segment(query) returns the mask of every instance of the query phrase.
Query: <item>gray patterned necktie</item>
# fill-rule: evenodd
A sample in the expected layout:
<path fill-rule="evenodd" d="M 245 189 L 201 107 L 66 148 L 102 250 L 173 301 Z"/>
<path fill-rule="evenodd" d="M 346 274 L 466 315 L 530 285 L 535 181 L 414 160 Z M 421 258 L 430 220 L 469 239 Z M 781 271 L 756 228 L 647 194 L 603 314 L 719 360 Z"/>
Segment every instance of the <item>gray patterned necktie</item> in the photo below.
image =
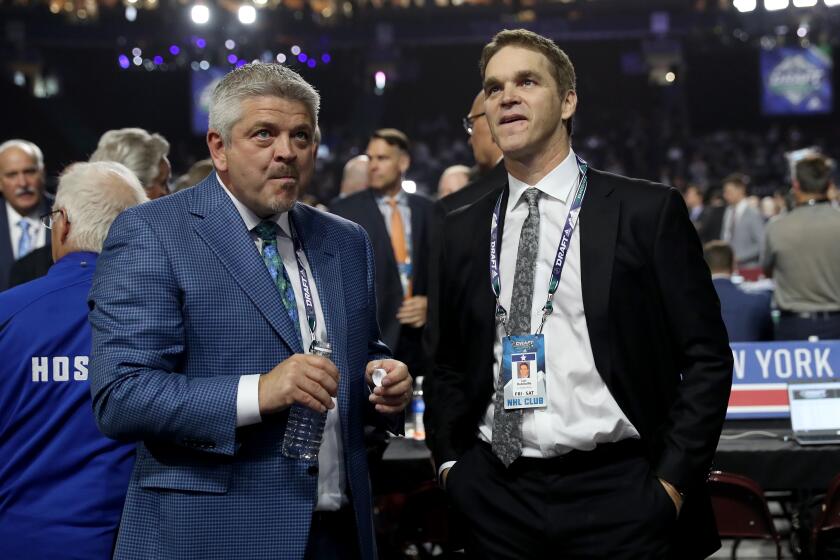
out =
<path fill-rule="evenodd" d="M 510 335 L 528 335 L 531 331 L 531 320 L 534 280 L 539 243 L 539 230 L 540 220 L 538 204 L 541 191 L 531 186 L 523 193 L 528 205 L 528 216 L 523 225 L 520 235 L 508 323 Z M 501 371 L 496 381 L 495 392 L 494 417 L 492 437 L 492 450 L 505 466 L 509 466 L 521 454 L 522 444 L 521 428 L 522 410 L 504 410 L 504 379 Z"/>

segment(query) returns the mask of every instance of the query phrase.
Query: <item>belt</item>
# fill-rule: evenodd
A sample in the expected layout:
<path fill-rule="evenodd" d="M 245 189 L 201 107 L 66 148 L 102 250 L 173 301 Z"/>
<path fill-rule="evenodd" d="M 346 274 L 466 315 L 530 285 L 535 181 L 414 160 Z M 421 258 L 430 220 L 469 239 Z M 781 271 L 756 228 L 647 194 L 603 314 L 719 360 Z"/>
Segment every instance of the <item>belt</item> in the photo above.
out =
<path fill-rule="evenodd" d="M 804 319 L 827 319 L 840 316 L 840 310 L 836 311 L 818 311 L 800 312 L 784 310 L 780 310 L 780 316 L 785 317 L 794 317 Z"/>
<path fill-rule="evenodd" d="M 559 456 L 547 458 L 518 457 L 510 467 L 510 471 L 523 470 L 535 470 L 554 473 L 565 473 L 572 474 L 625 459 L 645 456 L 645 448 L 639 439 L 632 438 L 613 443 L 598 444 L 594 449 L 589 451 L 573 450 Z M 492 447 L 484 441 L 479 442 L 488 448 Z"/>

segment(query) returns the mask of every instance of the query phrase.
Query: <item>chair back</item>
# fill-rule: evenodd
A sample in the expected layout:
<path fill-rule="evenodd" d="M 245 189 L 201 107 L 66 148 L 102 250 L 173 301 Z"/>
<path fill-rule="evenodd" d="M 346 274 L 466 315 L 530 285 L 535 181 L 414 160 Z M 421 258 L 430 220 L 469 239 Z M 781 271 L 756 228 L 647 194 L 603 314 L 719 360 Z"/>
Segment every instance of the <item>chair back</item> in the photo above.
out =
<path fill-rule="evenodd" d="M 818 555 L 825 555 L 826 551 L 826 547 L 830 540 L 833 544 L 832 548 L 840 548 L 840 545 L 837 544 L 840 539 L 840 473 L 834 477 L 830 483 L 824 500 L 814 525 L 812 538 L 813 540 L 813 546 L 812 550 Z"/>
<path fill-rule="evenodd" d="M 774 525 L 762 488 L 753 480 L 745 476 L 715 470 L 710 475 L 707 483 L 711 494 L 712 504 L 720 537 L 737 539 L 750 538 L 772 539 L 779 542 L 780 537 Z"/>

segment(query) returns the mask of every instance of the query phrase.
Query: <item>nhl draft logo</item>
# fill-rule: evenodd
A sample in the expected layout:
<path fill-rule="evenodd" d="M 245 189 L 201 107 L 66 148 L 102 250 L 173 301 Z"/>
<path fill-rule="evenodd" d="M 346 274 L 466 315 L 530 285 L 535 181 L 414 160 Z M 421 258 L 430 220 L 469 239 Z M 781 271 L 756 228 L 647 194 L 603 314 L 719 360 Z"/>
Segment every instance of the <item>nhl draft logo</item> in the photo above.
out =
<path fill-rule="evenodd" d="M 819 92 L 825 76 L 825 69 L 810 61 L 804 55 L 798 55 L 786 59 L 776 66 L 770 74 L 768 82 L 769 88 L 773 93 L 783 97 L 793 105 L 798 105 L 806 99 Z"/>

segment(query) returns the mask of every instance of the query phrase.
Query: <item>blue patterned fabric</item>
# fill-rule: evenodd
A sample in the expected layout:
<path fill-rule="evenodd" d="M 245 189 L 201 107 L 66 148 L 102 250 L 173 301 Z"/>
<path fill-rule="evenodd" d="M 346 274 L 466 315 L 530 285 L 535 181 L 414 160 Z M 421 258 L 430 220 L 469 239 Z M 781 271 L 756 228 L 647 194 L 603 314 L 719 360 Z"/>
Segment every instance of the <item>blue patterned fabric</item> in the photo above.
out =
<path fill-rule="evenodd" d="M 228 195 L 212 175 L 197 187 L 124 211 L 113 224 L 99 261 L 90 296 L 93 349 L 90 372 L 95 415 L 101 429 L 108 435 L 137 441 L 137 460 L 129 486 L 115 554 L 115 558 L 198 559 L 300 559 L 304 554 L 317 490 L 317 474 L 304 463 L 281 456 L 286 413 L 268 416 L 260 424 L 236 429 L 236 395 L 240 375 L 264 373 L 302 349 L 297 325 L 293 325 L 264 261 Z M 324 312 L 327 332 L 340 375 L 338 398 L 348 493 L 357 516 L 361 558 L 375 559 L 371 496 L 364 440 L 363 421 L 379 419 L 368 402 L 363 372 L 368 361 L 387 354 L 387 348 L 379 342 L 375 303 L 373 258 L 369 240 L 360 226 L 297 203 L 291 212 L 313 273 Z"/>
<path fill-rule="evenodd" d="M 270 275 L 280 293 L 283 304 L 289 314 L 292 324 L 299 325 L 298 309 L 292 284 L 278 251 L 277 238 L 279 227 L 275 222 L 266 220 L 257 225 L 252 231 L 262 240 L 262 256 Z"/>

